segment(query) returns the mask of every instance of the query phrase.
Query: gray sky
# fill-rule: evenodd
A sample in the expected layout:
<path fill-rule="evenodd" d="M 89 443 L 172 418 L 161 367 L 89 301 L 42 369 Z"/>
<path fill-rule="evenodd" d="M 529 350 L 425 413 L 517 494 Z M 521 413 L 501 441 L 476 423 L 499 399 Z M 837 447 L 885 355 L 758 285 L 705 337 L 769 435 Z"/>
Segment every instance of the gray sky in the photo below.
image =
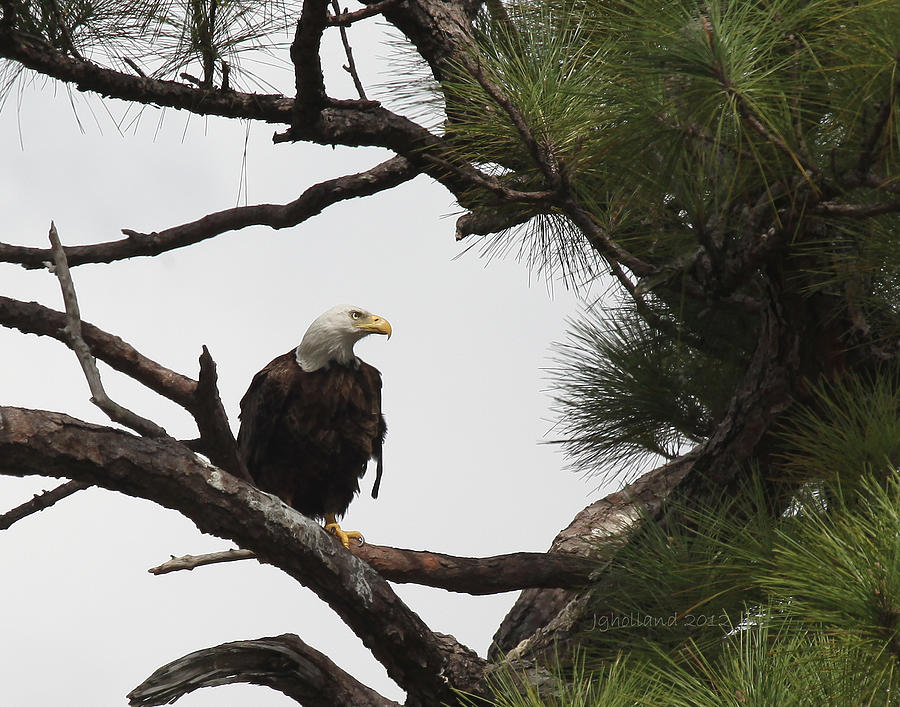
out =
<path fill-rule="evenodd" d="M 552 421 L 545 369 L 579 302 L 558 283 L 551 287 L 512 258 L 486 261 L 453 241 L 453 200 L 443 188 L 422 177 L 387 193 L 338 205 L 293 230 L 247 229 L 161 256 L 73 269 L 83 316 L 167 367 L 195 377 L 201 346 L 206 343 L 218 364 L 221 395 L 236 431 L 238 403 L 253 374 L 274 357 L 296 346 L 310 320 L 335 303 L 354 303 L 387 317 L 395 329 L 391 341 L 372 337 L 358 344 L 356 352 L 383 372 L 388 435 L 380 499 L 372 501 L 370 473 L 343 526 L 362 530 L 373 543 L 475 556 L 547 548 L 554 535 L 597 495 L 596 483 L 565 470 L 565 459 L 548 441 Z M 91 488 L 0 533 L 0 631 L 0 705 L 123 705 L 126 693 L 159 666 L 190 651 L 229 641 L 294 631 L 357 678 L 395 700 L 403 694 L 326 604 L 278 570 L 250 561 L 155 577 L 145 571 L 173 555 L 225 549 L 227 541 L 200 534 L 188 519 L 147 502 Z M 44 247 L 51 218 L 66 245 L 117 239 L 120 229 L 159 230 L 237 204 L 246 131 L 242 123 L 167 111 L 157 134 L 160 111 L 146 109 L 137 125 L 120 135 L 107 112 L 121 117 L 126 106 L 74 94 L 81 131 L 66 88 L 38 81 L 0 111 L 0 206 L 3 242 Z M 73 353 L 57 342 L 0 329 L 0 403 L 63 411 L 91 422 L 109 423 L 88 401 L 89 393 Z M 250 202 L 286 202 L 317 181 L 370 167 L 389 155 L 380 149 L 334 149 L 307 145 L 271 145 L 272 125 L 250 127 L 246 161 Z M 478 598 L 403 584 L 396 590 L 434 630 L 452 634 L 482 655 L 516 593 Z M 192 421 L 180 408 L 104 367 L 104 382 L 111 397 L 163 425 L 174 436 L 196 436 Z M 57 284 L 49 273 L 0 265 L 0 294 L 62 308 Z M 266 687 L 228 686 L 189 694 L 178 705 L 283 705 L 295 703 Z M 0 478 L 0 513 L 55 481 Z M 385 51 L 357 42 L 357 59 L 376 55 Z"/>

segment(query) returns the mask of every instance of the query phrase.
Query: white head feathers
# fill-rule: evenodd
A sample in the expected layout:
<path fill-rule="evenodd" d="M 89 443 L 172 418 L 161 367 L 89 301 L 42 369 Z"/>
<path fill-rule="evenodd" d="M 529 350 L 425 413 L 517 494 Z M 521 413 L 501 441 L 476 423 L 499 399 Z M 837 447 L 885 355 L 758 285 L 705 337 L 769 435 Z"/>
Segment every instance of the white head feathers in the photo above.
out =
<path fill-rule="evenodd" d="M 311 372 L 327 366 L 332 362 L 347 365 L 357 360 L 352 349 L 358 340 L 371 333 L 391 335 L 391 325 L 384 319 L 361 308 L 349 305 L 337 305 L 317 317 L 308 328 L 296 350 L 296 360 L 304 371 Z"/>

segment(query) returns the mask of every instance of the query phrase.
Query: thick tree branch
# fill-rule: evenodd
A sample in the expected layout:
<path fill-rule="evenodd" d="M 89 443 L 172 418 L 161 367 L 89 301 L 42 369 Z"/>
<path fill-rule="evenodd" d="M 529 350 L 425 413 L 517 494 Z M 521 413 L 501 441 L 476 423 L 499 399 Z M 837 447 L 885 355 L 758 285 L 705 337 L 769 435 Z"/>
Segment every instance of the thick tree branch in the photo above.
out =
<path fill-rule="evenodd" d="M 367 544 L 351 547 L 351 552 L 375 569 L 385 578 L 396 583 L 412 583 L 475 595 L 486 595 L 533 587 L 551 587 L 570 588 L 587 584 L 591 572 L 597 567 L 597 561 L 570 554 L 522 552 L 482 558 L 460 557 L 426 551 L 420 551 Z M 147 571 L 153 574 L 162 574 L 182 570 L 191 570 L 198 566 L 256 558 L 255 554 L 247 550 L 233 549 L 214 553 L 176 557 Z"/>
<path fill-rule="evenodd" d="M 131 75 L 101 67 L 93 63 L 68 56 L 37 38 L 12 29 L 4 29 L 0 34 L 0 57 L 13 60 L 44 75 L 69 83 L 74 83 L 79 90 L 96 92 L 103 96 L 185 110 L 202 115 L 216 115 L 231 118 L 241 118 L 284 124 L 291 123 L 294 100 L 280 95 L 269 95 L 200 89 L 176 82 Z"/>
<path fill-rule="evenodd" d="M 417 176 L 420 171 L 402 157 L 394 157 L 366 171 L 329 180 L 311 186 L 296 200 L 283 205 L 265 204 L 232 208 L 210 214 L 196 221 L 148 234 L 125 230 L 127 238 L 98 244 L 64 247 L 69 266 L 91 263 L 106 263 L 138 256 L 153 256 L 175 249 L 191 245 L 227 232 L 253 226 L 268 226 L 276 230 L 295 226 L 320 213 L 330 205 L 353 198 L 371 195 L 394 187 Z M 9 245 L 0 243 L 0 261 L 20 264 L 27 268 L 40 268 L 51 258 L 50 250 Z"/>
<path fill-rule="evenodd" d="M 556 554 L 566 553 L 584 557 L 596 556 L 598 552 L 614 550 L 617 543 L 625 543 L 636 522 L 643 516 L 656 516 L 672 491 L 691 470 L 695 457 L 690 454 L 646 473 L 634 482 L 586 507 L 555 537 L 549 552 Z M 488 658 L 496 660 L 509 653 L 522 642 L 517 654 L 536 653 L 552 645 L 559 638 L 565 638 L 577 616 L 577 612 L 565 609 L 578 600 L 579 594 L 566 589 L 535 588 L 524 590 L 495 633 Z M 594 559 L 595 571 L 600 567 Z M 542 626 L 546 629 L 534 635 Z"/>
<path fill-rule="evenodd" d="M 261 560 L 279 567 L 325 600 L 372 652 L 395 681 L 409 691 L 408 705 L 433 705 L 456 700 L 448 686 L 479 692 L 485 662 L 467 652 L 464 661 L 410 610 L 376 571 L 348 552 L 318 524 L 293 510 L 277 499 L 207 464 L 179 443 L 142 438 L 111 429 L 85 423 L 62 414 L 0 406 L 0 474 L 16 476 L 38 475 L 64 476 L 153 501 L 180 512 L 192 520 L 201 531 L 227 538 L 257 553 Z"/>
<path fill-rule="evenodd" d="M 297 25 L 294 39 L 290 49 L 290 56 L 295 68 L 296 102 L 295 101 L 293 125 L 302 124 L 316 121 L 319 113 L 326 103 L 326 95 L 320 55 L 321 38 L 326 25 L 328 0 L 304 0 L 300 18 Z"/>
<path fill-rule="evenodd" d="M 0 515 L 0 530 L 5 530 L 21 519 L 50 507 L 59 501 L 81 490 L 89 488 L 91 484 L 80 481 L 69 481 L 53 489 L 37 494 L 30 500 Z"/>
<path fill-rule="evenodd" d="M 440 81 L 453 71 L 449 68 L 467 51 L 477 53 L 472 28 L 472 22 L 483 4 L 482 0 L 407 0 L 384 8 L 382 12 L 386 19 L 403 33 L 414 45 L 421 56 L 427 61 L 436 80 Z"/>
<path fill-rule="evenodd" d="M 249 683 L 271 687 L 294 699 L 306 707 L 333 707 L 344 705 L 359 707 L 399 707 L 398 703 L 389 700 L 362 684 L 335 664 L 326 656 L 308 645 L 293 633 L 253 640 L 231 642 L 191 653 L 158 669 L 128 695 L 130 706 L 145 707 L 168 704 L 199 688 L 238 683 Z"/>

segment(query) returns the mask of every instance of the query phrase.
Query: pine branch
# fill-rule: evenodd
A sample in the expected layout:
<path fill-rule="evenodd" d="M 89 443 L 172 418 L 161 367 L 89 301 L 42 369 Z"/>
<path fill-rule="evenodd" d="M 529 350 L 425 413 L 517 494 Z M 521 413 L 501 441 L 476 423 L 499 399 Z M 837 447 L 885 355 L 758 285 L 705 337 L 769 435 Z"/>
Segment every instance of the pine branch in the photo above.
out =
<path fill-rule="evenodd" d="M 0 31 L 0 57 L 16 61 L 28 68 L 50 77 L 73 84 L 81 91 L 93 91 L 103 96 L 141 103 L 187 110 L 197 114 L 249 119 L 273 123 L 290 124 L 295 101 L 283 96 L 204 90 L 171 81 L 136 76 L 105 68 L 90 62 L 67 56 L 39 39 L 15 30 Z"/>
<path fill-rule="evenodd" d="M 890 87 L 890 95 L 884 100 L 879 105 L 872 125 L 862 144 L 856 170 L 861 174 L 867 174 L 870 170 L 874 160 L 879 151 L 878 144 L 884 134 L 894 108 L 894 104 L 900 96 L 900 77 L 897 77 Z"/>
<path fill-rule="evenodd" d="M 319 214 L 327 207 L 348 199 L 371 195 L 394 187 L 419 175 L 419 170 L 403 157 L 394 157 L 366 171 L 325 181 L 309 187 L 297 200 L 282 205 L 268 204 L 237 207 L 209 214 L 195 221 L 148 234 L 122 229 L 127 237 L 120 240 L 88 245 L 63 247 L 70 266 L 92 263 L 107 263 L 140 256 L 151 256 L 191 245 L 227 232 L 258 225 L 279 229 L 293 227 Z M 28 268 L 40 268 L 50 257 L 49 250 L 0 243 L 0 262 L 16 263 Z"/>
<path fill-rule="evenodd" d="M 496 104 L 504 111 L 512 123 L 535 164 L 542 173 L 546 179 L 551 191 L 562 196 L 564 189 L 560 166 L 554 158 L 550 149 L 536 139 L 523 114 L 495 83 L 488 78 L 481 66 L 476 60 L 465 60 L 464 64 L 467 70 Z"/>

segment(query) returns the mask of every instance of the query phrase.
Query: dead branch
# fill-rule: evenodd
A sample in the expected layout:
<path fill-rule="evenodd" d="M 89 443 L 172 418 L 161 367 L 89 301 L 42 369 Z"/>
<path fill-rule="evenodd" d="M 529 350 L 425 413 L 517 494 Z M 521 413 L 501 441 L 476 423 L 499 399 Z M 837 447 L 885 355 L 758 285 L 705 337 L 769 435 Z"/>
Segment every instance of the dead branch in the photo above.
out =
<path fill-rule="evenodd" d="M 347 552 L 321 526 L 285 505 L 280 500 L 209 465 L 177 442 L 132 436 L 120 431 L 85 423 L 59 413 L 0 406 L 0 474 L 14 476 L 65 476 L 152 501 L 186 515 L 200 530 L 226 538 L 257 553 L 260 559 L 281 569 L 321 597 L 360 638 L 395 681 L 409 691 L 408 705 L 433 705 L 456 700 L 449 687 L 479 692 L 485 663 L 467 651 L 467 660 L 458 660 L 458 644 L 435 634 L 395 594 L 385 579 L 364 562 Z"/>
<path fill-rule="evenodd" d="M 124 341 L 86 322 L 81 322 L 81 334 L 92 354 L 112 367 L 186 409 L 194 418 L 202 434 L 206 435 L 201 441 L 204 453 L 217 465 L 240 478 L 249 478 L 242 464 L 236 463 L 236 453 L 231 450 L 235 443 L 216 389 L 214 378 L 205 382 L 202 390 L 198 382 L 164 367 L 141 354 Z M 64 330 L 67 325 L 66 315 L 33 302 L 27 303 L 0 296 L 0 324 L 28 333 L 49 336 L 71 346 L 69 339 Z M 215 368 L 211 358 L 204 365 Z"/>
<path fill-rule="evenodd" d="M 360 99 L 364 100 L 368 100 L 357 70 L 354 60 L 345 25 L 339 23 L 339 30 L 341 38 L 348 64 L 342 67 L 350 74 Z M 341 16 L 341 12 L 338 0 L 332 0 L 331 4 L 334 12 L 334 17 Z M 328 17 L 325 24 L 332 18 Z"/>
<path fill-rule="evenodd" d="M 81 490 L 89 488 L 91 484 L 80 481 L 69 481 L 53 489 L 45 491 L 40 494 L 35 494 L 32 499 L 0 515 L 0 530 L 5 530 L 21 519 L 50 507 L 59 501 Z"/>
<path fill-rule="evenodd" d="M 155 575 L 160 575 L 183 570 L 191 571 L 197 567 L 213 564 L 224 563 L 249 559 L 257 559 L 256 553 L 248 550 L 236 548 L 228 549 L 228 550 L 200 555 L 185 555 L 177 557 L 173 556 L 170 560 L 149 569 L 148 572 Z"/>
<path fill-rule="evenodd" d="M 151 437 L 164 437 L 168 435 L 162 427 L 124 407 L 109 398 L 103 387 L 96 361 L 82 335 L 81 318 L 74 285 L 55 225 L 52 221 L 49 234 L 54 262 L 54 273 L 59 281 L 65 306 L 67 323 L 62 332 L 66 338 L 68 346 L 75 352 L 88 383 L 91 393 L 91 402 L 101 409 L 111 420 L 128 427 L 143 435 Z"/>
<path fill-rule="evenodd" d="M 192 412 L 198 427 L 206 455 L 217 465 L 244 480 L 252 483 L 252 479 L 238 451 L 237 444 L 220 397 L 217 385 L 218 378 L 216 365 L 205 344 L 199 359 L 200 368 L 194 406 Z"/>
<path fill-rule="evenodd" d="M 475 595 L 486 595 L 534 587 L 570 588 L 582 586 L 588 582 L 590 574 L 598 565 L 598 560 L 565 553 L 521 552 L 482 558 L 459 557 L 438 553 L 381 546 L 367 543 L 361 546 L 351 546 L 351 552 L 371 566 L 390 582 L 411 583 Z M 175 557 L 147 571 L 156 575 L 212 564 L 257 558 L 254 553 L 240 548 L 206 554 Z"/>
<path fill-rule="evenodd" d="M 364 685 L 333 663 L 329 658 L 311 647 L 293 633 L 247 641 L 230 642 L 191 653 L 158 669 L 127 696 L 131 706 L 142 707 L 168 704 L 196 689 L 243 682 L 268 686 L 281 692 L 308 707 L 333 707 L 337 705 L 353 705 L 357 707 L 399 707 L 398 703 L 388 700 Z"/>
<path fill-rule="evenodd" d="M 382 0 L 379 2 L 375 2 L 360 10 L 349 12 L 346 9 L 342 12 L 327 17 L 326 22 L 327 26 L 339 26 L 346 27 L 360 20 L 368 18 L 382 13 L 384 9 L 399 2 L 401 0 Z"/>
<path fill-rule="evenodd" d="M 82 322 L 82 335 L 91 350 L 92 354 L 116 370 L 129 376 L 156 392 L 188 410 L 192 408 L 196 392 L 196 381 L 168 369 L 141 354 L 126 342 L 86 322 Z M 0 295 L 0 324 L 27 333 L 51 337 L 68 345 L 67 339 L 62 332 L 67 323 L 65 314 L 33 302 L 27 303 Z"/>
<path fill-rule="evenodd" d="M 371 195 L 394 187 L 416 176 L 420 171 L 402 157 L 394 157 L 366 171 L 321 182 L 308 188 L 294 201 L 284 204 L 265 204 L 232 208 L 210 214 L 196 221 L 145 235 L 131 230 L 123 230 L 127 238 L 98 244 L 63 247 L 70 266 L 92 263 L 106 263 L 139 256 L 151 256 L 194 244 L 229 231 L 238 230 L 252 226 L 268 226 L 276 230 L 295 226 L 319 214 L 327 207 L 344 200 Z M 40 268 L 51 256 L 50 250 L 10 245 L 0 243 L 0 261 L 19 264 L 27 268 Z"/>

